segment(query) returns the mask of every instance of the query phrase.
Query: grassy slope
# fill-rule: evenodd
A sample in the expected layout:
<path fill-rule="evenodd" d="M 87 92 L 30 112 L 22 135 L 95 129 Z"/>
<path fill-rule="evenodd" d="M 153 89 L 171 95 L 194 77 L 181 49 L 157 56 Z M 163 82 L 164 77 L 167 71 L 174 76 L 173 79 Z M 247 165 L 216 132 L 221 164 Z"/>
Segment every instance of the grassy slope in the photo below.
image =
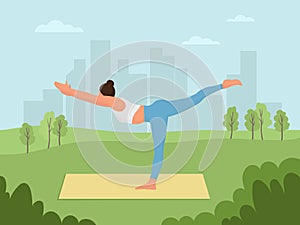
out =
<path fill-rule="evenodd" d="M 224 140 L 221 150 L 213 164 L 206 170 L 205 175 L 209 191 L 211 196 L 211 200 L 57 200 L 64 177 L 65 173 L 93 173 L 82 157 L 78 149 L 76 144 L 66 144 L 60 148 L 54 147 L 49 150 L 45 150 L 34 152 L 28 155 L 23 154 L 15 155 L 4 155 L 0 156 L 0 175 L 5 176 L 8 183 L 8 190 L 11 192 L 16 186 L 22 182 L 29 183 L 33 191 L 33 196 L 34 200 L 44 200 L 46 210 L 55 210 L 62 216 L 69 214 L 73 214 L 81 218 L 90 218 L 97 222 L 98 225 L 105 224 L 113 224 L 150 225 L 161 224 L 162 220 L 167 217 L 173 216 L 178 218 L 187 215 L 194 217 L 199 213 L 205 211 L 211 211 L 217 203 L 223 200 L 231 199 L 233 190 L 242 186 L 242 172 L 250 164 L 260 165 L 266 161 L 272 161 L 278 163 L 287 158 L 292 157 L 300 158 L 300 153 L 299 149 L 300 139 L 295 140 L 282 141 L 270 141 Z M 199 162 L 207 142 L 206 140 L 200 140 L 193 156 L 186 166 L 179 172 L 183 173 L 197 173 Z M 117 142 L 108 142 L 105 144 L 113 150 L 123 148 L 121 144 Z M 126 159 L 129 161 L 133 160 L 140 153 L 132 151 L 130 154 L 131 159 Z M 166 145 L 166 151 L 172 151 L 174 144 L 170 143 Z M 115 151 L 116 157 L 124 157 L 124 151 Z M 15 146 L 5 145 L 6 151 L 14 151 Z M 300 134 L 291 132 L 289 135 L 293 137 Z M 151 160 L 151 153 L 145 153 L 149 155 L 149 160 Z M 240 133 L 235 136 L 248 134 Z M 3 152 L 3 146 L 0 151 Z"/>
<path fill-rule="evenodd" d="M 104 141 L 116 141 L 120 140 L 133 141 L 138 141 L 141 143 L 152 143 L 151 133 L 115 133 L 107 131 L 94 131 L 83 129 L 77 129 L 69 128 L 66 136 L 62 138 L 62 144 L 69 144 L 75 142 L 74 134 L 82 136 L 87 140 L 96 132 L 100 139 Z M 20 154 L 26 152 L 25 145 L 22 144 L 19 139 L 19 130 L 17 127 L 16 129 L 4 130 L 0 130 L 0 142 L 1 144 L 0 155 L 9 154 Z M 47 148 L 47 138 L 45 138 L 45 135 L 42 135 L 38 127 L 34 127 L 34 132 L 36 140 L 30 147 L 30 152 L 33 152 Z M 185 135 L 184 141 L 195 140 L 208 140 L 211 134 L 211 131 L 185 131 L 186 137 Z M 265 131 L 265 136 L 264 134 L 266 140 L 278 140 L 280 137 L 280 133 L 272 129 L 270 129 Z M 168 132 L 166 142 L 177 142 L 181 140 L 182 134 L 179 132 Z M 295 131 L 285 131 L 285 140 L 300 138 L 300 130 Z M 234 139 L 249 139 L 251 134 L 250 132 L 244 131 L 239 131 L 234 134 Z M 51 135 L 51 146 L 56 148 L 57 144 L 57 136 Z M 229 138 L 229 132 L 224 132 L 225 138 Z M 260 132 L 256 132 L 256 139 L 260 139 L 259 133 Z M 213 131 L 219 134 L 224 133 L 221 131 Z"/>

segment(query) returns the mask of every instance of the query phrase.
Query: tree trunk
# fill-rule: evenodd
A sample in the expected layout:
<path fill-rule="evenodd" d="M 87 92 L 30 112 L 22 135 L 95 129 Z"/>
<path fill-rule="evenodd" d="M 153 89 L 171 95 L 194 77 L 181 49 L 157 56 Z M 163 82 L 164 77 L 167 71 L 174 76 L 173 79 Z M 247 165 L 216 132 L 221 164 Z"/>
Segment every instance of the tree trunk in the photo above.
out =
<path fill-rule="evenodd" d="M 259 111 L 260 116 L 259 114 L 260 118 L 259 116 L 260 123 L 260 126 L 261 140 L 264 140 L 263 133 L 263 111 L 261 108 Z"/>
<path fill-rule="evenodd" d="M 52 120 L 51 117 L 49 121 L 47 121 L 48 127 L 48 150 L 50 148 L 50 144 L 51 132 L 52 128 L 51 127 L 51 122 Z"/>
<path fill-rule="evenodd" d="M 29 139 L 27 137 L 26 146 L 26 152 L 28 155 L 29 151 Z"/>
<path fill-rule="evenodd" d="M 264 140 L 263 133 L 263 126 L 261 124 L 260 128 L 261 138 L 261 140 Z"/>
<path fill-rule="evenodd" d="M 233 126 L 231 126 L 231 132 L 230 139 L 232 139 L 233 135 Z"/>
<path fill-rule="evenodd" d="M 59 147 L 61 144 L 61 135 L 59 131 L 58 133 L 58 141 Z"/>
<path fill-rule="evenodd" d="M 49 134 L 51 134 L 49 130 L 48 132 L 48 150 L 50 147 L 50 139 L 51 135 Z"/>
<path fill-rule="evenodd" d="M 254 140 L 254 125 L 252 125 L 252 140 Z"/>
<path fill-rule="evenodd" d="M 283 134 L 283 125 L 281 125 L 281 140 L 282 142 L 284 137 Z"/>

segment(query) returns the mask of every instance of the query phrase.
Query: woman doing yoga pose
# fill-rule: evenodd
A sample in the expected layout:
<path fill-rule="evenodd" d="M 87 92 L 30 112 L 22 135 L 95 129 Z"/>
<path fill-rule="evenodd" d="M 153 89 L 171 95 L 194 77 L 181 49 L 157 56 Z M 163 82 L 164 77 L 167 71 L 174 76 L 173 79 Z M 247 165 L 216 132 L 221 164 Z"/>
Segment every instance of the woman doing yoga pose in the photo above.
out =
<path fill-rule="evenodd" d="M 237 85 L 242 85 L 241 81 L 237 80 L 224 80 L 222 84 L 204 88 L 193 95 L 189 97 L 170 101 L 161 99 L 154 102 L 150 105 L 139 105 L 132 103 L 125 99 L 115 97 L 114 81 L 109 80 L 100 86 L 98 95 L 93 95 L 88 93 L 73 89 L 71 87 L 67 82 L 64 84 L 57 82 L 54 83 L 57 88 L 65 95 L 74 97 L 81 100 L 100 106 L 108 107 L 112 108 L 114 114 L 118 121 L 125 123 L 138 124 L 145 122 L 149 122 L 151 125 L 151 129 L 154 146 L 154 157 L 152 167 L 152 172 L 149 181 L 145 184 L 135 188 L 138 190 L 142 189 L 155 190 L 156 188 L 156 182 L 161 169 L 164 156 L 164 146 L 166 137 L 168 118 L 191 108 L 198 104 L 207 96 L 222 89 Z"/>

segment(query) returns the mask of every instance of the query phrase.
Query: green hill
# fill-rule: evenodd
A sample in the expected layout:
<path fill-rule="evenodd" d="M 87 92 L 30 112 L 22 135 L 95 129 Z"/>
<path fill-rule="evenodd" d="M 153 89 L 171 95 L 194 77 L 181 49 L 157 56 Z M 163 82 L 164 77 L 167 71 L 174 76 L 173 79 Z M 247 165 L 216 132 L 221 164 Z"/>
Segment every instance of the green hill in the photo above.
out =
<path fill-rule="evenodd" d="M 212 211 L 216 204 L 222 200 L 231 199 L 233 190 L 239 188 L 242 183 L 242 172 L 249 164 L 260 165 L 267 160 L 278 164 L 285 159 L 293 157 L 300 158 L 300 139 L 281 141 L 267 140 L 263 142 L 258 140 L 253 141 L 247 140 L 231 140 L 225 139 L 216 159 L 204 174 L 212 200 L 58 200 L 61 186 L 66 173 L 95 173 L 84 160 L 76 144 L 72 143 L 65 144 L 72 141 L 72 137 L 66 137 L 63 141 L 64 145 L 60 147 L 53 147 L 49 150 L 34 151 L 29 154 L 0 155 L 0 175 L 6 177 L 9 191 L 14 190 L 20 183 L 25 182 L 29 184 L 32 190 L 34 200 L 44 200 L 46 211 L 55 210 L 63 217 L 70 214 L 75 215 L 79 218 L 90 218 L 98 224 L 104 224 L 159 225 L 166 217 L 182 215 L 188 215 L 193 217 L 203 211 Z M 110 140 L 111 136 L 106 132 L 108 141 L 104 141 L 105 146 L 120 160 L 131 163 L 145 164 L 151 162 L 153 151 L 145 152 L 141 158 L 141 152 L 132 151 L 121 143 Z M 206 134 L 200 132 L 201 137 L 193 156 L 179 173 L 198 173 L 199 163 L 208 140 L 202 140 Z M 9 153 L 22 153 L 23 146 L 19 145 L 15 135 L 18 130 L 10 130 L 0 132 L 1 142 L 6 141 L 0 152 Z M 171 153 L 176 145 L 172 140 L 176 139 L 176 133 L 171 133 L 166 148 L 166 152 Z M 234 137 L 245 138 L 249 134 L 241 132 Z M 287 134 L 289 138 L 296 137 L 299 133 L 298 131 Z M 143 138 L 147 138 L 147 134 L 138 134 Z"/>
<path fill-rule="evenodd" d="M 124 133 L 120 132 L 100 131 L 91 130 L 74 128 L 69 128 L 66 136 L 62 138 L 62 145 L 66 144 L 75 143 L 76 138 L 73 136 L 77 136 L 79 134 L 85 138 L 85 141 L 89 141 L 91 136 L 94 136 L 96 133 L 101 141 L 116 141 L 135 142 L 138 140 L 141 144 L 148 143 L 152 143 L 151 133 Z M 0 141 L 1 145 L 0 154 L 21 154 L 26 153 L 25 147 L 19 139 L 19 127 L 14 129 L 4 130 L 0 130 Z M 185 134 L 182 140 L 182 132 L 168 132 L 166 142 L 169 143 L 175 143 L 179 141 L 204 140 L 210 139 L 211 131 L 184 131 Z M 39 127 L 34 127 L 34 132 L 36 140 L 30 147 L 30 152 L 33 152 L 47 148 L 47 139 L 40 132 Z M 266 140 L 279 140 L 281 134 L 273 129 L 266 130 L 264 135 Z M 290 140 L 300 138 L 300 130 L 291 130 L 285 132 L 285 139 Z M 234 134 L 234 139 L 242 140 L 246 140 L 250 139 L 250 132 L 246 131 L 239 131 Z M 51 135 L 51 147 L 57 147 L 58 145 L 57 136 Z M 229 139 L 229 132 L 217 131 L 213 131 L 221 136 L 224 135 L 224 139 Z M 256 140 L 259 140 L 259 132 L 256 132 Z"/>

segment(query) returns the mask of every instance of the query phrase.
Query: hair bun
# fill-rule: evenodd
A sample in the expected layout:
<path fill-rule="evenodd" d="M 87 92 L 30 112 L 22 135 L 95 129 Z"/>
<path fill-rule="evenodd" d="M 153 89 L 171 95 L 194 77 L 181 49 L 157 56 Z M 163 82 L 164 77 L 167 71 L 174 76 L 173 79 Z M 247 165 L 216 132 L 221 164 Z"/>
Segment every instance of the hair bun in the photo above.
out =
<path fill-rule="evenodd" d="M 107 82 L 105 83 L 112 85 L 110 86 L 114 86 L 114 82 L 111 80 L 107 80 Z"/>

